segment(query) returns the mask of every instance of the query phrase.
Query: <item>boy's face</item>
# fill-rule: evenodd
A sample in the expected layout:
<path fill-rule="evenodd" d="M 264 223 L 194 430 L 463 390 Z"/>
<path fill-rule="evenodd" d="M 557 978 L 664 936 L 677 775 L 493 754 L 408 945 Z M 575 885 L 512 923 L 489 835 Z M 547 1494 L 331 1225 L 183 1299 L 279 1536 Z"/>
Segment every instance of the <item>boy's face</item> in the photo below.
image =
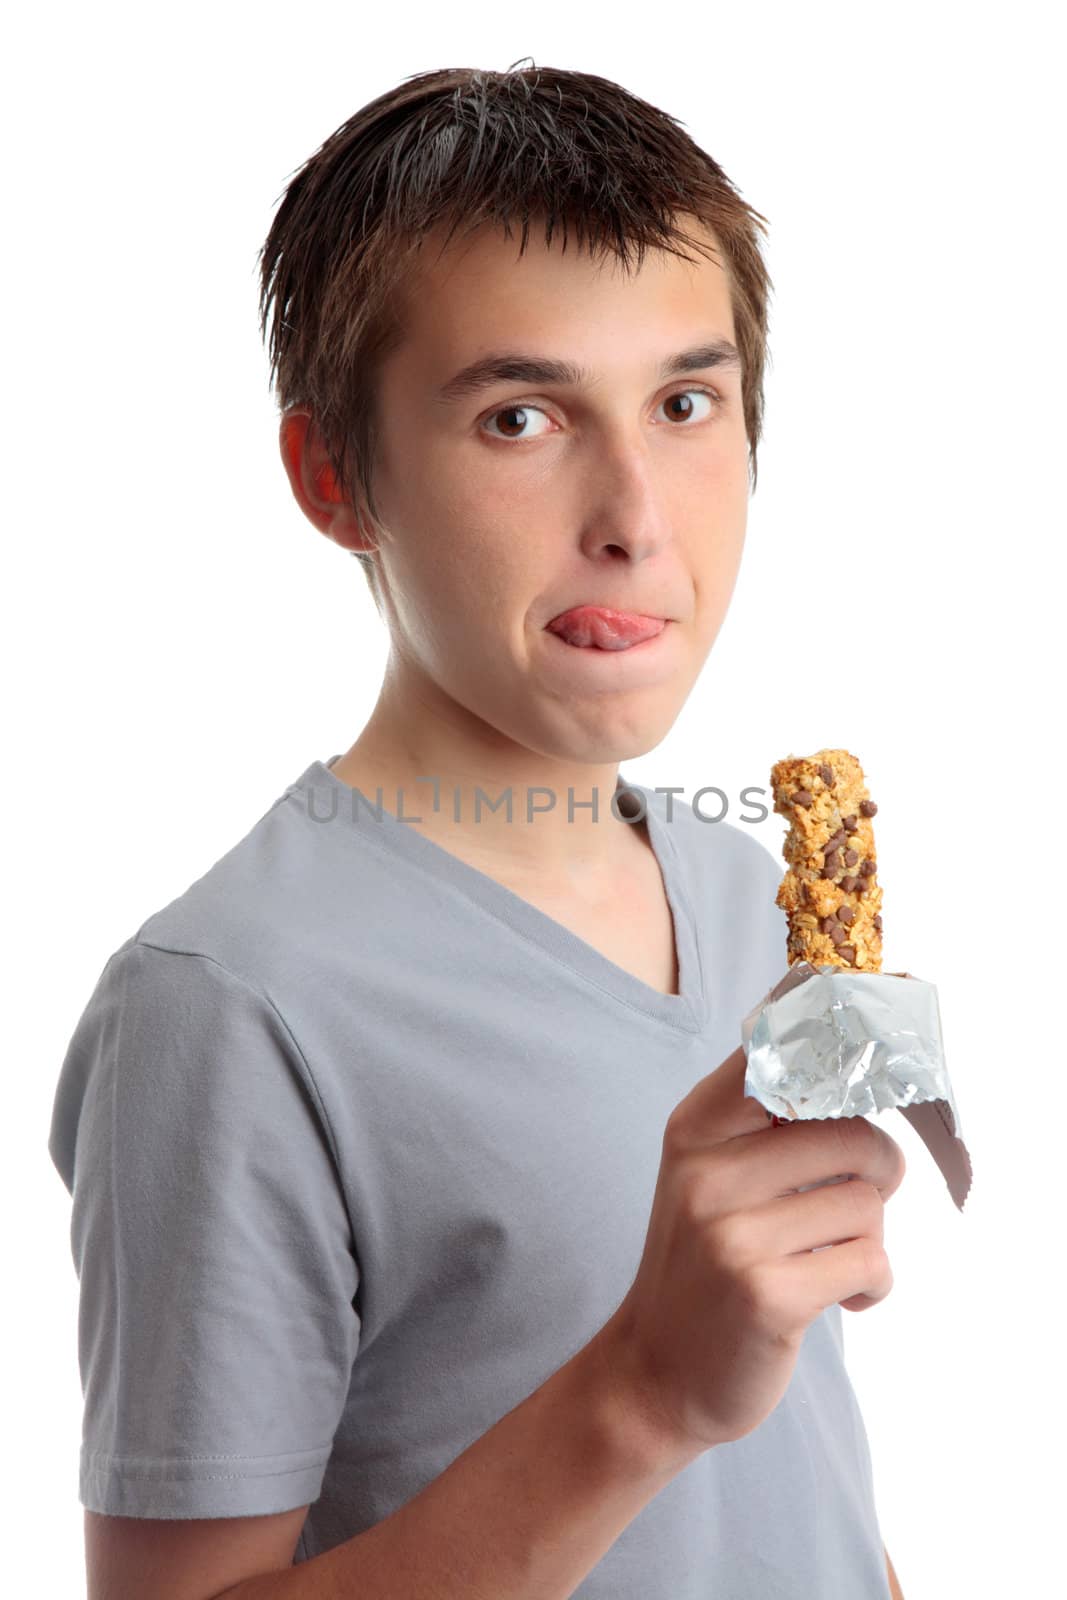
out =
<path fill-rule="evenodd" d="M 663 251 L 649 252 L 635 277 L 611 257 L 595 262 L 569 238 L 566 252 L 532 228 L 525 253 L 499 230 L 487 229 L 438 253 L 444 230 L 424 242 L 419 287 L 407 307 L 405 343 L 385 361 L 378 390 L 382 456 L 373 480 L 383 529 L 373 528 L 395 665 L 424 705 L 474 718 L 495 750 L 500 737 L 562 763 L 613 763 L 645 752 L 663 740 L 688 696 L 725 617 L 740 562 L 747 514 L 748 466 L 740 366 L 712 364 L 664 378 L 660 366 L 673 354 L 735 337 L 726 275 L 715 259 L 686 263 Z M 618 652 L 568 645 L 545 628 L 559 613 L 580 605 L 598 605 L 669 619 L 656 641 Z M 508 351 L 573 363 L 589 374 L 588 388 L 507 378 L 454 400 L 440 398 L 441 387 L 475 360 Z"/>

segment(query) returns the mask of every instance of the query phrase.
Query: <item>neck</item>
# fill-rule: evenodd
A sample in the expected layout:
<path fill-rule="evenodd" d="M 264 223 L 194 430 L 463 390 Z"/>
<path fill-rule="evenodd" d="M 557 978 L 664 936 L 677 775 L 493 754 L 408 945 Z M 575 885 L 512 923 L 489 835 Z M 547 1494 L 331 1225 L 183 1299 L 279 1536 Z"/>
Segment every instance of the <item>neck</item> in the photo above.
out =
<path fill-rule="evenodd" d="M 611 872 L 632 855 L 639 825 L 625 819 L 633 810 L 626 802 L 612 804 L 619 778 L 618 763 L 580 763 L 548 757 L 522 747 L 473 718 L 454 702 L 399 716 L 387 683 L 365 729 L 330 769 L 343 782 L 446 848 L 521 876 L 565 878 Z"/>

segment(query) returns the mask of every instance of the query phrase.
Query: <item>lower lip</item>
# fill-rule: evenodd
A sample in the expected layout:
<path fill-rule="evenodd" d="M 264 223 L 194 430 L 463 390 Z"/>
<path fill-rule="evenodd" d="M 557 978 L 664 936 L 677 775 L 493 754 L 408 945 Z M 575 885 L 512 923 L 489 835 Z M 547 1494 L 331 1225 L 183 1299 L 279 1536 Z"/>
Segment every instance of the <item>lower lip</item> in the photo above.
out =
<path fill-rule="evenodd" d="M 566 665 L 572 668 L 584 668 L 595 673 L 610 674 L 626 671 L 628 662 L 634 671 L 640 664 L 649 662 L 664 648 L 664 644 L 673 626 L 668 620 L 658 634 L 620 650 L 607 650 L 592 646 L 576 646 L 569 643 L 559 635 L 547 629 L 543 630 L 555 648 L 554 654 Z"/>

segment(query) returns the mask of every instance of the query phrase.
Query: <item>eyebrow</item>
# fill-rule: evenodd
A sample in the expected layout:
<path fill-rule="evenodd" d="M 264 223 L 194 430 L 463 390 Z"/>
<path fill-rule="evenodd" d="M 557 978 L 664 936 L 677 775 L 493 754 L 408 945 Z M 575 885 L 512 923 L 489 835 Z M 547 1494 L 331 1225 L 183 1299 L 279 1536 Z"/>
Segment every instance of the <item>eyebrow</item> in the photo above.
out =
<path fill-rule="evenodd" d="M 587 370 L 569 361 L 516 352 L 491 353 L 462 368 L 437 391 L 437 400 L 444 404 L 451 404 L 476 394 L 498 383 L 548 384 L 557 386 L 588 387 L 593 377 Z M 660 381 L 679 374 L 716 367 L 740 370 L 741 363 L 737 348 L 725 338 L 715 337 L 702 344 L 666 357 L 660 365 L 659 374 Z"/>

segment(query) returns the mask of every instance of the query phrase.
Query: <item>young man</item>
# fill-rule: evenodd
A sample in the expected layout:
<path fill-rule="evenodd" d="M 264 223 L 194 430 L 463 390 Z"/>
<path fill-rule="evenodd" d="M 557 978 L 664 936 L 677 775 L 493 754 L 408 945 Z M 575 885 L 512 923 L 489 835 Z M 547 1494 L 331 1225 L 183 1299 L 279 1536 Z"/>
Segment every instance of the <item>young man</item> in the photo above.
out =
<path fill-rule="evenodd" d="M 900 1147 L 865 1119 L 775 1127 L 745 1093 L 739 1021 L 785 966 L 778 860 L 741 828 L 703 826 L 689 805 L 623 779 L 618 762 L 658 746 L 680 712 L 722 624 L 739 567 L 759 424 L 768 285 L 751 212 L 715 164 L 656 109 L 591 74 L 429 73 L 365 108 L 314 156 L 288 189 L 263 253 L 264 310 L 272 304 L 284 468 L 311 523 L 364 563 L 391 645 L 374 715 L 344 754 L 312 762 L 232 849 L 113 953 L 72 1039 L 56 1097 L 50 1152 L 72 1195 L 86 1412 L 81 1469 L 91 1596 L 132 1593 L 149 1600 L 331 1596 L 803 1600 L 899 1596 L 879 1535 L 865 1431 L 843 1363 L 840 1306 L 859 1311 L 889 1292 L 881 1213 L 904 1171 Z M 559 219 L 589 230 L 590 250 L 559 238 Z M 797 1192 L 846 1169 L 852 1182 Z M 530 221 L 518 245 L 504 218 Z"/>

